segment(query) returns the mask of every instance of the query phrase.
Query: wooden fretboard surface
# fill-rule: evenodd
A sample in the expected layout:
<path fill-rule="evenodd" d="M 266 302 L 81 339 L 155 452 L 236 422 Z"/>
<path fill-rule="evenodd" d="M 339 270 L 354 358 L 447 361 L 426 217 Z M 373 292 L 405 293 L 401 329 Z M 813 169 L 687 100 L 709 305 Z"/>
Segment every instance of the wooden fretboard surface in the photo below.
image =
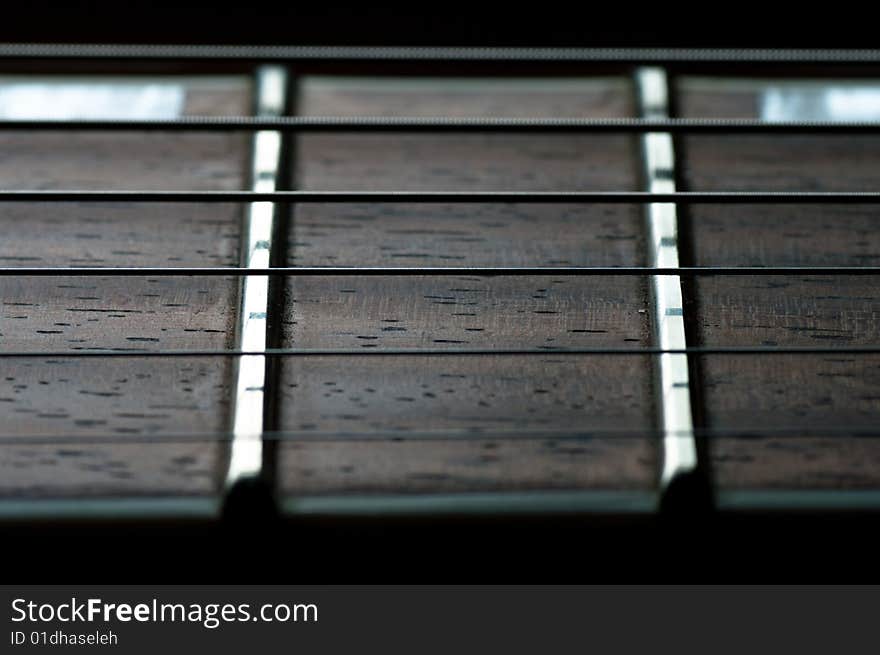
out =
<path fill-rule="evenodd" d="M 718 485 L 723 489 L 755 488 L 848 489 L 877 487 L 880 482 L 880 440 L 834 435 L 841 428 L 871 430 L 880 418 L 880 358 L 873 356 L 810 355 L 771 357 L 704 356 L 698 359 L 705 425 L 709 429 L 791 428 L 814 431 L 828 427 L 830 434 L 806 437 L 795 434 L 757 439 L 711 439 L 711 459 Z M 880 297 L 875 279 L 868 277 L 830 275 L 826 277 L 724 277 L 695 279 L 689 310 L 695 345 L 863 345 L 876 343 L 880 334 Z M 685 210 L 693 265 L 750 265 L 875 266 L 880 256 L 880 235 L 876 228 L 876 206 L 716 206 L 692 206 Z M 682 139 L 680 157 L 685 185 L 688 190 L 862 190 L 876 188 L 880 169 L 880 138 L 872 136 L 693 136 Z M 684 78 L 679 103 L 684 117 L 758 118 L 761 93 L 774 86 L 773 80 L 738 81 L 722 91 L 720 82 Z"/>
<path fill-rule="evenodd" d="M 654 411 L 649 358 L 561 358 L 548 357 L 413 358 L 356 362 L 342 358 L 283 362 L 281 381 L 281 429 L 322 433 L 349 432 L 401 438 L 426 432 L 451 436 L 446 440 L 307 442 L 281 446 L 281 483 L 287 494 L 583 488 L 650 489 L 656 484 L 657 456 L 655 441 L 647 437 L 552 440 L 553 432 L 651 429 Z M 286 289 L 284 346 L 324 348 L 562 348 L 651 344 L 646 283 L 640 278 L 338 278 L 330 277 L 290 280 Z M 435 266 L 644 265 L 644 220 L 637 206 L 446 205 L 305 205 L 294 207 L 289 251 L 291 265 Z M 351 189 L 603 189 L 638 188 L 638 141 L 632 136 L 385 135 L 303 135 L 296 139 L 294 188 Z M 305 79 L 299 86 L 299 110 L 308 115 L 420 115 L 633 116 L 634 109 L 627 79 L 536 81 L 480 86 L 477 82 L 382 80 L 372 83 Z M 520 432 L 549 436 L 508 442 Z"/>
<path fill-rule="evenodd" d="M 649 355 L 558 355 L 554 349 L 656 347 L 650 276 L 476 275 L 282 276 L 267 317 L 276 347 L 371 352 L 412 348 L 414 354 L 384 358 L 335 355 L 278 358 L 266 389 L 273 409 L 267 437 L 280 439 L 264 461 L 282 499 L 494 492 L 568 491 L 657 492 L 663 456 L 658 430 L 657 358 Z M 77 359 L 73 357 L 3 359 L 0 380 L 0 435 L 18 439 L 0 446 L 0 497 L 11 498 L 221 497 L 235 372 L 232 357 Z M 853 491 L 880 488 L 880 439 L 845 435 L 845 430 L 874 430 L 880 417 L 880 355 L 715 355 L 689 355 L 694 424 L 700 439 L 701 464 L 720 493 L 748 490 Z M 651 248 L 642 204 L 508 204 L 302 203 L 277 206 L 284 232 L 274 243 L 273 263 L 309 267 L 649 266 Z M 354 131 L 286 136 L 282 188 L 312 190 L 398 190 L 637 191 L 645 186 L 638 133 L 371 133 Z M 236 342 L 240 286 L 236 276 L 102 277 L 1 277 L 0 346 L 9 351 L 232 349 Z M 241 259 L 242 204 L 69 202 L 0 204 L 0 266 L 238 266 Z M 250 186 L 251 134 L 242 132 L 1 132 L 0 189 L 240 190 Z M 543 117 L 630 118 L 640 114 L 630 68 L 615 75 L 527 78 L 365 77 L 310 75 L 291 67 L 291 111 L 302 116 Z M 880 310 L 874 276 L 683 276 L 684 316 L 688 346 L 877 346 Z M 880 255 L 876 205 L 678 205 L 680 266 L 877 266 Z M 678 191 L 875 191 L 880 161 L 877 135 L 676 135 L 675 180 Z M 697 118 L 760 118 L 761 97 L 780 79 L 674 76 L 670 86 L 672 115 Z M 255 90 L 248 78 L 187 75 L 185 116 L 249 115 Z M 428 356 L 417 350 L 546 349 L 537 355 Z"/>
<path fill-rule="evenodd" d="M 0 451 L 0 492 L 8 496 L 91 496 L 214 494 L 224 449 L 216 440 L 149 443 L 149 436 L 207 434 L 227 431 L 230 365 L 229 359 L 53 360 L 4 360 L 2 382 L 2 430 L 5 436 L 33 436 L 37 445 L 5 445 Z M 237 289 L 236 278 L 74 278 L 62 276 L 43 278 L 1 278 L 3 349 L 32 351 L 131 348 L 151 350 L 231 347 Z M 6 237 L 0 244 L 0 259 L 5 265 L 66 266 L 235 266 L 238 261 L 240 210 L 236 205 L 67 203 L 59 205 L 31 203 L 4 205 L 0 219 Z M 5 155 L 0 162 L 0 183 L 5 188 L 67 188 L 240 189 L 246 183 L 247 137 L 236 134 L 133 134 L 1 132 L 0 143 Z M 186 82 L 185 113 L 197 115 L 243 114 L 250 110 L 250 90 L 246 77 L 212 83 Z M 42 437 L 83 438 L 83 443 L 44 444 Z M 89 437 L 116 437 L 114 444 L 89 443 Z"/>

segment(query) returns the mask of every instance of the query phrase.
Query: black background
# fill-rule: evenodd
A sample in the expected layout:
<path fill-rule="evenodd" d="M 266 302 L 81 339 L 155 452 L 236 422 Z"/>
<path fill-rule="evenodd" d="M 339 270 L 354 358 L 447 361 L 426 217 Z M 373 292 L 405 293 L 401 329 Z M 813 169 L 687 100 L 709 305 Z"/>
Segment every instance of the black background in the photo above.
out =
<path fill-rule="evenodd" d="M 58 42 L 272 44 L 324 45 L 611 46 L 771 47 L 875 47 L 878 43 L 875 20 L 866 4 L 715 2 L 693 3 L 584 2 L 467 2 L 352 3 L 348 5 L 314 0 L 310 2 L 148 2 L 140 0 L 80 2 L 6 2 L 0 10 L 0 40 L 8 42 Z"/>

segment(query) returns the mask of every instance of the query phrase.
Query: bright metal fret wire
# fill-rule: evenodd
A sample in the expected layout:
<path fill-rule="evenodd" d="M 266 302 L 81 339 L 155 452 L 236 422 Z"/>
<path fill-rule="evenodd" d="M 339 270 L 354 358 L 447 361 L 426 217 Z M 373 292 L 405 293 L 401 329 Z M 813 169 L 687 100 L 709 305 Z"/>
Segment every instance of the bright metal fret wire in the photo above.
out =
<path fill-rule="evenodd" d="M 663 352 L 656 361 L 656 392 L 659 421 L 663 431 L 660 485 L 666 487 L 677 477 L 694 472 L 697 468 L 697 450 L 694 436 L 687 355 Z M 665 350 L 686 348 L 683 301 L 680 275 L 656 275 L 651 278 L 654 337 L 660 348 Z M 650 264 L 659 268 L 675 268 L 679 267 L 677 209 L 674 203 L 652 203 L 645 206 Z M 671 134 L 654 132 L 645 134 L 641 138 L 644 175 L 647 190 L 652 193 L 675 193 L 675 157 Z M 669 113 L 667 73 L 661 68 L 639 68 L 635 73 L 641 116 L 650 119 L 666 119 Z"/>
<path fill-rule="evenodd" d="M 232 434 L 225 482 L 228 490 L 241 481 L 261 478 L 263 474 L 263 448 L 264 412 L 266 388 L 266 357 L 261 354 L 249 354 L 236 358 L 234 370 L 232 414 Z M 239 313 L 236 337 L 237 348 L 253 353 L 262 353 L 267 347 L 269 299 L 269 276 L 254 275 L 241 277 Z M 270 266 L 273 241 L 275 204 L 261 200 L 247 205 L 242 228 L 242 265 L 248 269 L 264 269 Z M 251 185 L 254 192 L 274 192 L 277 187 L 281 156 L 282 134 L 276 131 L 257 131 L 253 138 Z M 279 116 L 285 112 L 288 75 L 283 67 L 266 65 L 256 71 L 256 113 L 260 116 Z"/>

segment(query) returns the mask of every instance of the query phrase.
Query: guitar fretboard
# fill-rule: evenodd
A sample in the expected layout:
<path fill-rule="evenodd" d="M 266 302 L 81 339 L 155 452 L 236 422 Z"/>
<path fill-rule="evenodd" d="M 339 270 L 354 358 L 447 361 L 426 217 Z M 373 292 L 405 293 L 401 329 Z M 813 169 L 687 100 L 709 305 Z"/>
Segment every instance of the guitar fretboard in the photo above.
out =
<path fill-rule="evenodd" d="M 214 517 L 236 490 L 258 484 L 285 514 L 574 512 L 651 514 L 670 503 L 730 509 L 851 509 L 880 503 L 878 296 L 877 173 L 880 168 L 880 57 L 875 51 L 517 50 L 0 45 L 0 190 L 2 319 L 0 361 L 0 512 L 11 516 L 125 512 Z"/>

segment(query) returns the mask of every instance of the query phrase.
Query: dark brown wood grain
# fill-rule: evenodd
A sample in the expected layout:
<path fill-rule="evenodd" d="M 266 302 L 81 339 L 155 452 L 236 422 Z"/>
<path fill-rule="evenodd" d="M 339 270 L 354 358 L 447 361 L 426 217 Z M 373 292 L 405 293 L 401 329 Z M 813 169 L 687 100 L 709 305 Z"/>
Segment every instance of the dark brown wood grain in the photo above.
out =
<path fill-rule="evenodd" d="M 0 382 L 0 410 L 3 436 L 33 436 L 38 443 L 0 446 L 0 493 L 6 496 L 74 496 L 207 494 L 217 487 L 226 447 L 216 441 L 148 443 L 148 436 L 228 433 L 231 361 L 226 359 L 52 360 L 34 359 L 4 360 Z M 3 277 L 0 283 L 2 302 L 0 341 L 5 349 L 22 351 L 128 349 L 231 348 L 239 284 L 235 278 L 58 277 Z M 28 203 L 0 207 L 0 227 L 10 237 L 0 241 L 0 263 L 7 266 L 205 266 L 238 265 L 241 210 L 236 205 Z M 0 185 L 5 188 L 240 189 L 245 187 L 249 145 L 246 135 L 149 133 L 1 133 Z M 250 111 L 250 87 L 243 79 L 188 83 L 186 114 L 241 114 Z M 119 443 L 45 444 L 42 437 L 91 437 L 116 438 Z"/>
<path fill-rule="evenodd" d="M 632 205 L 490 205 L 339 204 L 331 208 L 303 202 L 296 205 L 287 245 L 288 262 L 292 265 L 335 266 L 465 266 L 478 263 L 487 266 L 582 266 L 643 265 L 645 261 L 644 221 L 639 207 Z"/>
<path fill-rule="evenodd" d="M 656 443 L 642 434 L 653 427 L 654 411 L 649 358 L 591 357 L 548 357 L 328 358 L 285 361 L 281 367 L 280 428 L 294 438 L 279 449 L 282 488 L 290 494 L 457 491 L 554 488 L 652 488 L 657 474 Z M 304 347 L 369 349 L 398 348 L 543 348 L 650 344 L 647 285 L 638 278 L 486 278 L 466 277 L 296 278 L 285 288 L 284 344 Z M 303 205 L 293 208 L 287 260 L 295 265 L 408 266 L 644 264 L 643 218 L 638 207 L 617 206 L 451 205 Z M 300 189 L 634 189 L 638 183 L 637 139 L 628 136 L 388 135 L 301 135 L 296 141 L 293 184 Z M 549 81 L 528 89 L 521 85 L 433 82 L 345 81 L 337 86 L 324 79 L 301 84 L 298 108 L 308 114 L 436 115 L 632 115 L 630 88 L 621 80 L 561 85 L 562 92 Z M 554 440 L 553 434 L 600 431 L 636 432 L 612 437 L 594 436 L 576 441 Z M 514 441 L 519 432 L 531 437 Z"/>
<path fill-rule="evenodd" d="M 548 356 L 525 358 L 498 356 L 432 359 L 416 356 L 386 360 L 326 358 L 304 360 L 285 371 L 282 394 L 285 428 L 299 436 L 299 442 L 283 444 L 281 476 L 289 492 L 413 491 L 474 491 L 509 488 L 650 488 L 657 457 L 652 443 L 642 433 L 651 420 L 652 405 L 645 391 L 646 357 L 616 362 L 615 375 L 609 376 L 610 364 L 590 358 Z M 572 433 L 586 433 L 584 438 L 571 440 Z M 385 438 L 364 442 L 368 436 Z"/>
<path fill-rule="evenodd" d="M 464 117 L 487 116 L 528 117 L 542 116 L 610 118 L 634 115 L 634 88 L 625 77 L 600 76 L 573 78 L 536 77 L 528 78 L 472 78 L 414 77 L 408 78 L 375 76 L 349 77 L 330 77 L 308 76 L 299 79 L 296 90 L 296 108 L 301 115 L 370 116 L 455 116 Z"/>
<path fill-rule="evenodd" d="M 444 348 L 452 350 L 459 348 L 552 349 L 606 346 L 613 347 L 650 344 L 645 294 L 638 289 L 627 288 L 631 281 L 539 276 L 492 278 L 470 276 L 398 277 L 374 276 L 358 278 L 331 276 L 302 276 L 291 282 L 288 292 L 288 340 L 302 348 Z"/>
<path fill-rule="evenodd" d="M 749 439 L 712 439 L 710 449 L 715 476 L 720 489 L 755 488 L 849 489 L 880 486 L 880 439 L 840 436 L 838 430 L 875 428 L 880 418 L 880 361 L 874 356 L 801 355 L 797 356 L 704 356 L 698 366 L 705 427 L 724 429 L 793 429 L 791 435 Z M 693 282 L 687 311 L 696 345 L 753 345 L 808 346 L 863 345 L 880 343 L 880 296 L 874 277 L 829 275 L 821 277 L 778 276 L 701 278 Z M 876 207 L 822 205 L 802 206 L 696 205 L 686 209 L 686 263 L 699 266 L 778 265 L 853 266 L 876 265 L 880 246 Z M 679 140 L 679 164 L 688 190 L 874 190 L 880 180 L 880 140 L 874 137 L 810 136 L 692 136 Z M 690 117 L 757 117 L 762 90 L 774 85 L 774 81 L 739 81 L 725 89 L 723 81 L 683 80 L 678 100 L 683 115 Z M 796 433 L 799 428 L 815 437 Z"/>

